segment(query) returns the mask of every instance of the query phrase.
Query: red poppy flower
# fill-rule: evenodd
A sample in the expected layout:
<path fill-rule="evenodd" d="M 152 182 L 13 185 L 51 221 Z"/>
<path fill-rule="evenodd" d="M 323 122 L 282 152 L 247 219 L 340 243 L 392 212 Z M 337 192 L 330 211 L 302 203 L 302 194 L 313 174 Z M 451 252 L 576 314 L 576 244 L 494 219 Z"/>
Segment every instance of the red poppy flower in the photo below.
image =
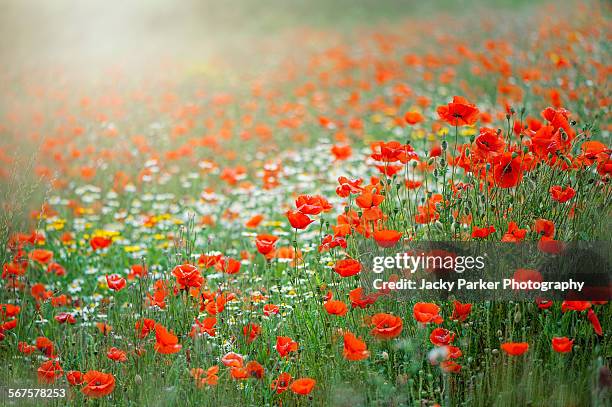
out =
<path fill-rule="evenodd" d="M 472 228 L 472 237 L 475 239 L 484 239 L 493 233 L 495 233 L 495 227 L 493 226 L 487 226 L 480 228 L 475 226 L 473 227 Z"/>
<path fill-rule="evenodd" d="M 331 149 L 331 153 L 334 155 L 335 159 L 339 161 L 348 159 L 352 154 L 352 150 L 350 146 L 348 145 L 341 146 L 337 145 L 333 145 Z"/>
<path fill-rule="evenodd" d="M 454 301 L 453 302 L 453 312 L 451 318 L 453 320 L 457 320 L 462 322 L 466 320 L 469 315 L 471 311 L 472 304 L 468 303 L 464 304 L 456 300 Z"/>
<path fill-rule="evenodd" d="M 148 335 L 151 331 L 155 329 L 155 321 L 152 319 L 144 318 L 144 319 L 135 323 L 135 327 L 136 331 L 137 332 L 140 339 L 143 339 L 148 336 Z"/>
<path fill-rule="evenodd" d="M 110 246 L 112 242 L 112 240 L 113 239 L 100 236 L 94 236 L 90 241 L 90 245 L 94 251 L 106 248 Z"/>
<path fill-rule="evenodd" d="M 255 361 L 249 361 L 246 365 L 246 370 L 248 374 L 248 376 L 253 378 L 260 379 L 264 377 L 264 369 L 262 365 Z"/>
<path fill-rule="evenodd" d="M 410 111 L 405 114 L 404 119 L 408 125 L 414 125 L 424 121 L 424 118 L 422 114 L 417 111 Z"/>
<path fill-rule="evenodd" d="M 392 339 L 400 335 L 402 331 L 403 327 L 403 322 L 400 317 L 389 314 L 382 313 L 378 313 L 372 317 L 370 322 L 374 327 L 371 332 L 371 334 L 381 339 Z"/>
<path fill-rule="evenodd" d="M 53 252 L 43 249 L 35 249 L 30 252 L 29 257 L 33 260 L 38 262 L 42 264 L 48 264 L 53 258 Z"/>
<path fill-rule="evenodd" d="M 348 310 L 347 306 L 344 302 L 336 300 L 329 300 L 324 303 L 324 307 L 328 313 L 328 314 L 340 316 L 344 316 L 347 312 Z"/>
<path fill-rule="evenodd" d="M 201 322 L 196 318 L 189 335 L 192 337 L 199 335 L 207 334 L 212 337 L 216 337 L 216 330 L 215 326 L 217 322 L 217 317 L 208 317 L 201 321 Z"/>
<path fill-rule="evenodd" d="M 344 346 L 343 355 L 347 360 L 356 361 L 362 360 L 368 358 L 370 354 L 364 341 L 358 338 L 351 332 L 346 332 L 344 335 Z"/>
<path fill-rule="evenodd" d="M 562 312 L 573 311 L 578 311 L 578 312 L 586 310 L 590 308 L 591 307 L 591 303 L 587 301 L 563 301 L 562 306 Z"/>
<path fill-rule="evenodd" d="M 430 339 L 431 343 L 437 346 L 445 346 L 451 344 L 455 337 L 455 334 L 446 329 L 442 328 L 435 328 L 430 335 Z"/>
<path fill-rule="evenodd" d="M 291 352 L 296 352 L 298 348 L 298 343 L 294 341 L 289 337 L 277 336 L 276 349 L 281 357 L 287 356 Z"/>
<path fill-rule="evenodd" d="M 462 367 L 457 363 L 455 361 L 449 360 L 448 361 L 444 361 L 440 363 L 440 366 L 442 370 L 448 373 L 458 373 L 460 372 Z"/>
<path fill-rule="evenodd" d="M 551 197 L 556 201 L 560 203 L 564 203 L 568 201 L 575 196 L 576 192 L 574 189 L 569 186 L 563 188 L 560 186 L 551 186 L 550 191 Z"/>
<path fill-rule="evenodd" d="M 593 308 L 589 309 L 587 314 L 587 318 L 593 327 L 593 328 L 595 332 L 598 336 L 603 336 L 603 331 L 601 325 L 597 316 L 593 310 Z"/>
<path fill-rule="evenodd" d="M 413 310 L 413 314 L 416 320 L 421 323 L 426 324 L 432 322 L 439 324 L 444 321 L 439 314 L 440 308 L 435 304 L 431 303 L 419 302 L 414 305 Z"/>
<path fill-rule="evenodd" d="M 221 361 L 225 366 L 230 367 L 242 367 L 243 365 L 243 358 L 242 356 L 238 354 L 233 352 L 228 353 L 222 357 Z"/>
<path fill-rule="evenodd" d="M 297 211 L 292 211 L 290 210 L 286 212 L 286 216 L 290 223 L 293 228 L 302 230 L 306 228 L 311 223 L 314 221 L 304 214 Z"/>
<path fill-rule="evenodd" d="M 259 325 L 252 323 L 249 324 L 243 327 L 243 333 L 244 335 L 247 339 L 247 343 L 252 343 L 261 333 L 261 328 Z"/>
<path fill-rule="evenodd" d="M 188 263 L 184 263 L 173 268 L 172 273 L 176 278 L 178 284 L 181 289 L 185 289 L 190 287 L 199 288 L 202 284 L 204 280 L 199 271 L 197 267 L 193 265 Z"/>
<path fill-rule="evenodd" d="M 501 242 L 518 242 L 524 240 L 527 233 L 527 229 L 520 229 L 515 222 L 511 221 L 508 225 L 508 230 L 503 236 Z"/>
<path fill-rule="evenodd" d="M 58 276 L 62 276 L 66 274 L 66 271 L 64 267 L 59 264 L 55 262 L 50 262 L 47 268 L 47 273 L 52 273 Z"/>
<path fill-rule="evenodd" d="M 478 120 L 479 114 L 479 110 L 475 105 L 468 102 L 465 98 L 458 96 L 454 96 L 453 101 L 445 106 L 440 106 L 437 108 L 437 112 L 440 118 L 453 126 L 459 126 L 472 125 Z"/>
<path fill-rule="evenodd" d="M 241 261 L 228 257 L 224 256 L 217 264 L 217 269 L 224 273 L 229 274 L 236 274 L 240 271 L 241 265 Z"/>
<path fill-rule="evenodd" d="M 107 353 L 107 357 L 112 360 L 119 362 L 123 362 L 127 361 L 127 356 L 126 352 L 119 349 L 115 347 L 111 347 L 108 351 Z"/>
<path fill-rule="evenodd" d="M 66 312 L 62 312 L 57 315 L 53 318 L 61 324 L 65 323 L 74 324 L 76 323 L 76 318 L 71 314 Z"/>
<path fill-rule="evenodd" d="M 275 390 L 277 394 L 281 394 L 282 393 L 288 389 L 292 379 L 292 377 L 289 373 L 283 372 L 278 377 L 278 378 L 271 383 L 271 389 Z"/>
<path fill-rule="evenodd" d="M 475 154 L 487 160 L 498 155 L 503 152 L 505 144 L 503 139 L 498 131 L 490 128 L 482 127 L 478 136 L 475 140 L 476 149 Z"/>
<path fill-rule="evenodd" d="M 554 238 L 555 229 L 555 225 L 552 221 L 544 219 L 536 219 L 534 229 L 537 234 L 550 238 Z"/>
<path fill-rule="evenodd" d="M 119 275 L 117 274 L 113 274 L 111 275 L 106 275 L 106 279 L 109 290 L 110 289 L 114 291 L 119 291 L 126 287 L 126 280 Z"/>
<path fill-rule="evenodd" d="M 301 378 L 295 380 L 290 387 L 291 391 L 297 394 L 306 395 L 310 394 L 316 384 L 316 380 L 309 378 Z"/>
<path fill-rule="evenodd" d="M 512 342 L 508 342 L 501 345 L 501 349 L 508 354 L 514 356 L 518 356 L 523 354 L 527 352 L 529 348 L 529 344 L 525 342 L 516 343 Z"/>
<path fill-rule="evenodd" d="M 265 234 L 261 234 L 256 237 L 256 241 L 255 241 L 257 249 L 263 256 L 267 255 L 271 253 L 274 249 L 275 244 L 279 238 L 273 235 Z"/>
<path fill-rule="evenodd" d="M 523 176 L 523 170 L 520 156 L 516 155 L 511 152 L 506 152 L 501 155 L 494 166 L 494 179 L 497 186 L 501 188 L 510 188 L 519 184 Z"/>
<path fill-rule="evenodd" d="M 554 351 L 560 353 L 566 353 L 571 352 L 573 345 L 574 341 L 569 339 L 566 337 L 555 337 L 553 338 L 552 339 L 552 346 Z"/>
<path fill-rule="evenodd" d="M 395 246 L 402 236 L 402 233 L 394 230 L 379 230 L 374 232 L 373 236 L 378 246 L 385 248 L 389 248 Z"/>
<path fill-rule="evenodd" d="M 73 386 L 80 385 L 82 384 L 84 380 L 84 376 L 82 372 L 78 371 L 69 371 L 67 372 L 66 373 L 66 377 L 69 384 Z"/>
<path fill-rule="evenodd" d="M 279 308 L 277 305 L 273 304 L 265 304 L 263 308 L 263 312 L 265 316 L 269 316 L 273 314 L 278 314 L 279 312 Z"/>
<path fill-rule="evenodd" d="M 305 215 L 317 215 L 322 212 L 326 212 L 331 210 L 332 208 L 331 204 L 323 197 L 319 195 L 312 196 L 308 195 L 300 195 L 295 202 L 297 210 L 301 213 Z"/>
<path fill-rule="evenodd" d="M 89 397 L 96 398 L 100 398 L 108 395 L 112 393 L 115 387 L 115 379 L 113 375 L 109 373 L 104 373 L 99 371 L 91 370 L 86 373 L 83 378 L 85 385 L 81 390 L 82 393 Z"/>
<path fill-rule="evenodd" d="M 171 354 L 179 352 L 182 347 L 178 342 L 178 337 L 169 331 L 164 327 L 160 324 L 155 324 L 155 332 L 156 340 L 155 349 L 158 353 L 167 354 Z"/>
<path fill-rule="evenodd" d="M 44 353 L 48 357 L 54 357 L 54 345 L 52 341 L 45 337 L 38 337 L 36 340 L 36 345 L 37 349 Z"/>
<path fill-rule="evenodd" d="M 51 359 L 42 363 L 40 367 L 37 369 L 37 373 L 39 381 L 43 383 L 49 384 L 54 383 L 56 379 L 57 379 L 63 375 L 63 370 L 61 366 L 57 360 Z"/>
<path fill-rule="evenodd" d="M 361 263 L 357 260 L 350 258 L 338 260 L 334 267 L 334 271 L 342 277 L 348 277 L 353 276 L 357 274 L 361 271 Z"/>

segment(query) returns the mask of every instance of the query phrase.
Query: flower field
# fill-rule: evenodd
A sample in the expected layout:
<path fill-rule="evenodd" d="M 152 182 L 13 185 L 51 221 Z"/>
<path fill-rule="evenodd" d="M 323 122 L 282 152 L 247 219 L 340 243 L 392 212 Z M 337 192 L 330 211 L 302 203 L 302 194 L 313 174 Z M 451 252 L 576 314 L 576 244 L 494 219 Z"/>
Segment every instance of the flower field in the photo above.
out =
<path fill-rule="evenodd" d="M 524 4 L 503 9 L 439 10 L 416 17 L 406 12 L 387 23 L 305 24 L 255 41 L 243 66 L 233 58 L 206 64 L 188 60 L 161 60 L 137 73 L 114 65 L 84 67 L 93 77 L 77 81 L 71 71 L 54 65 L 0 68 L 0 265 L 0 399 L 3 405 L 171 406 L 176 405 L 266 406 L 321 405 L 348 406 L 603 406 L 612 404 L 612 308 L 606 298 L 526 301 L 467 300 L 456 294 L 437 301 L 399 298 L 387 290 L 364 287 L 362 277 L 371 273 L 368 256 L 375 250 L 392 254 L 408 242 L 446 241 L 515 244 L 530 242 L 551 256 L 573 241 L 610 242 L 612 195 L 610 15 L 610 4 L 604 1 Z M 8 389 L 62 389 L 33 399 Z"/>

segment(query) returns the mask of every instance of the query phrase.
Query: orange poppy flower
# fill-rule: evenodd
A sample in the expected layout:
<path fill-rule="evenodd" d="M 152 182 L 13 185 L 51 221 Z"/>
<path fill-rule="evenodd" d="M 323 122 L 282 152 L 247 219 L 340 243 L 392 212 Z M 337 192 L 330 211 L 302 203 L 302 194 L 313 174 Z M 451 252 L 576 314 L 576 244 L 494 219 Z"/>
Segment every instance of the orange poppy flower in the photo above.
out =
<path fill-rule="evenodd" d="M 392 339 L 400 335 L 402 331 L 403 327 L 403 322 L 401 318 L 390 314 L 383 313 L 379 313 L 374 315 L 371 319 L 370 324 L 374 326 L 371 332 L 371 334 L 381 339 Z"/>
<path fill-rule="evenodd" d="M 279 308 L 277 305 L 273 304 L 265 304 L 263 308 L 263 312 L 265 316 L 269 316 L 273 314 L 278 314 L 279 312 Z"/>
<path fill-rule="evenodd" d="M 251 229 L 255 228 L 263 221 L 264 217 L 263 215 L 255 215 L 248 220 L 245 225 L 246 227 Z"/>
<path fill-rule="evenodd" d="M 487 237 L 496 231 L 494 227 L 494 226 L 483 227 L 479 227 L 473 226 L 472 231 L 471 237 L 474 238 L 485 238 Z"/>

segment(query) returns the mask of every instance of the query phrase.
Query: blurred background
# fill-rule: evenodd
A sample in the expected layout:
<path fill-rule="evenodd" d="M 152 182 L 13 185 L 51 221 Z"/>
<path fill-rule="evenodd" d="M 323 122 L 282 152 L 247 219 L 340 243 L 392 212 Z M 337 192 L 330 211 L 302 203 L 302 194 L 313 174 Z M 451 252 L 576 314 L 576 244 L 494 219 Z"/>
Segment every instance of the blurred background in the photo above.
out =
<path fill-rule="evenodd" d="M 411 0 L 231 0 L 225 1 L 203 0 L 127 0 L 114 2 L 93 0 L 0 0 L 0 57 L 5 68 L 52 63 L 61 63 L 74 66 L 93 62 L 103 65 L 155 62 L 169 58 L 176 62 L 203 60 L 223 56 L 248 62 L 258 58 L 255 48 L 260 49 L 270 39 L 298 31 L 303 27 L 329 29 L 339 33 L 355 30 L 357 26 L 376 24 L 385 21 L 392 23 L 405 17 L 473 13 L 481 8 L 516 8 L 532 2 L 525 0 L 443 0 L 433 1 Z M 290 46 L 300 48 L 299 35 Z M 95 70 L 95 66 L 87 65 L 82 69 Z"/>

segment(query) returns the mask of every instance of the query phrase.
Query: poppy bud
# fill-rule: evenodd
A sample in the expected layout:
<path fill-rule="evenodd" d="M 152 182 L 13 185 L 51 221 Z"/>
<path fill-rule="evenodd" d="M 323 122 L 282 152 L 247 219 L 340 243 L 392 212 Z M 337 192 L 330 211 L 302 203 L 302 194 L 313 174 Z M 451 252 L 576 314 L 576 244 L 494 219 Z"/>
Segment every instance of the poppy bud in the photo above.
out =
<path fill-rule="evenodd" d="M 448 146 L 448 142 L 445 140 L 443 140 L 441 144 L 441 146 L 442 150 L 446 151 Z"/>
<path fill-rule="evenodd" d="M 465 156 L 468 157 L 470 156 L 470 152 L 469 148 L 466 148 L 464 154 L 465 152 Z"/>
<path fill-rule="evenodd" d="M 446 161 L 443 157 L 440 161 L 440 165 L 441 167 L 445 167 L 446 163 Z"/>
<path fill-rule="evenodd" d="M 138 374 L 136 374 L 134 378 L 134 381 L 136 385 L 141 385 L 142 383 L 142 377 Z"/>
<path fill-rule="evenodd" d="M 528 146 L 524 146 L 523 149 L 523 153 L 526 154 L 529 152 L 529 148 Z"/>
<path fill-rule="evenodd" d="M 513 152 L 512 155 L 513 160 L 514 158 L 518 157 L 518 153 L 517 152 Z"/>

